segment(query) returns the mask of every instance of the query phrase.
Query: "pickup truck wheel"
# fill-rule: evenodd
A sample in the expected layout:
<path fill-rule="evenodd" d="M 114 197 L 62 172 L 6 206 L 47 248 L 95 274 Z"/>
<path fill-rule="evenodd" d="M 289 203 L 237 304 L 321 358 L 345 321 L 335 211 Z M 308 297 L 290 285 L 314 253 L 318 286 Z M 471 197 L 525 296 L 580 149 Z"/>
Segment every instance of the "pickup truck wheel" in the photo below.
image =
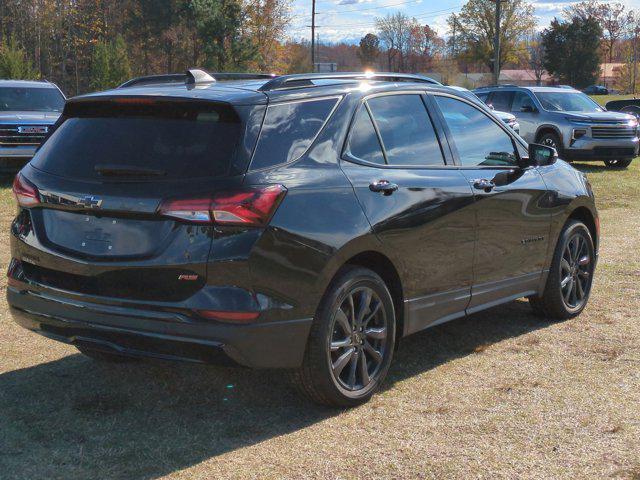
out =
<path fill-rule="evenodd" d="M 549 132 L 551 133 L 546 133 L 541 136 L 538 141 L 540 144 L 551 147 L 556 149 L 559 156 L 562 152 L 562 144 L 557 134 Z"/>
<path fill-rule="evenodd" d="M 606 167 L 614 169 L 622 169 L 626 168 L 631 164 L 632 160 L 633 159 L 607 159 L 609 160 L 604 160 Z"/>
<path fill-rule="evenodd" d="M 359 267 L 347 266 L 341 270 L 326 291 L 313 321 L 302 367 L 293 373 L 293 379 L 297 387 L 314 402 L 333 407 L 351 407 L 367 402 L 380 387 L 390 366 L 395 343 L 395 315 L 392 297 L 383 280 L 373 271 Z"/>
<path fill-rule="evenodd" d="M 587 304 L 590 294 L 595 266 L 595 252 L 591 235 L 584 223 L 571 219 L 564 227 L 557 244 L 544 290 L 541 296 L 533 296 L 528 298 L 534 313 L 547 319 L 556 320 L 562 320 L 572 318 L 580 314 Z"/>

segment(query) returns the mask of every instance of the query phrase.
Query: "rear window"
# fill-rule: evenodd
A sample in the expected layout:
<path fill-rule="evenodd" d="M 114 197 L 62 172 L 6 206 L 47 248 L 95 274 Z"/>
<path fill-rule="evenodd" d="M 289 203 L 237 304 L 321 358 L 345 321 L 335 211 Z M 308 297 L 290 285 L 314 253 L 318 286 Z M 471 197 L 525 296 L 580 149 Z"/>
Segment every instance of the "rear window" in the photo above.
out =
<path fill-rule="evenodd" d="M 242 123 L 231 107 L 225 106 L 214 107 L 209 105 L 179 109 L 162 109 L 156 112 L 142 108 L 86 108 L 78 115 L 66 119 L 43 145 L 31 162 L 34 167 L 53 174 L 77 178 L 124 177 L 183 178 L 224 176 L 228 174 L 242 135 Z"/>
<path fill-rule="evenodd" d="M 269 105 L 251 165 L 251 169 L 255 170 L 295 160 L 301 156 L 309 147 L 324 124 L 338 100 L 337 97 L 310 101 L 293 102 Z"/>

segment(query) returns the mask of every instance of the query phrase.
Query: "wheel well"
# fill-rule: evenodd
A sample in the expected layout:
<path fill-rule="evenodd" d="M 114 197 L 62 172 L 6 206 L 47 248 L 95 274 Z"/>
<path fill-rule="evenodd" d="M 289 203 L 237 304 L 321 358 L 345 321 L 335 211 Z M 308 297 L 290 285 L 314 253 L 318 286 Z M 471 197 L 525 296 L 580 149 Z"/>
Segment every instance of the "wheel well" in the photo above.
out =
<path fill-rule="evenodd" d="M 594 247 L 597 251 L 598 246 L 597 244 L 598 240 L 596 223 L 593 215 L 589 209 L 585 207 L 578 207 L 570 214 L 569 219 L 579 220 L 585 224 L 589 230 L 592 237 L 594 243 Z"/>
<path fill-rule="evenodd" d="M 387 286 L 391 294 L 393 300 L 396 313 L 396 341 L 400 338 L 404 331 L 404 299 L 401 281 L 398 273 L 395 267 L 389 258 L 379 252 L 371 251 L 367 251 L 359 254 L 349 259 L 345 264 L 358 266 L 369 269 L 373 271 L 380 276 Z"/>
<path fill-rule="evenodd" d="M 551 127 L 542 127 L 537 133 L 535 139 L 536 137 L 536 142 L 540 140 L 542 136 L 548 133 L 551 133 L 557 135 L 560 140 L 560 142 L 562 142 L 562 138 L 557 130 Z"/>

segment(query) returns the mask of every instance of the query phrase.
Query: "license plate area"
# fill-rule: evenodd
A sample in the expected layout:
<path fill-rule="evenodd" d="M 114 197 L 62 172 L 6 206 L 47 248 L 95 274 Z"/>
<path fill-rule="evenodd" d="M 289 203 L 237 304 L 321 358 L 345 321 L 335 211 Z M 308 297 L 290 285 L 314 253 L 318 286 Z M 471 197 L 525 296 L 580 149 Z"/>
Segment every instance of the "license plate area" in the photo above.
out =
<path fill-rule="evenodd" d="M 154 254 L 165 242 L 171 231 L 171 222 L 165 220 L 135 219 L 101 216 L 85 213 L 51 209 L 42 209 L 39 213 L 42 218 L 41 224 L 44 228 L 44 234 L 49 243 L 68 251 L 91 257 L 144 257 Z"/>

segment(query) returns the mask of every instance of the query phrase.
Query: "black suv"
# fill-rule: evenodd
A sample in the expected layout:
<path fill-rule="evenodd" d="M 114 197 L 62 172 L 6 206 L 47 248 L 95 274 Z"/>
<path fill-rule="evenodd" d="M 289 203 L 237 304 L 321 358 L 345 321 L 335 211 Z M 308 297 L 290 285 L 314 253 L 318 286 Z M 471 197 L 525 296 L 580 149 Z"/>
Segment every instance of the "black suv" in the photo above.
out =
<path fill-rule="evenodd" d="M 440 323 L 522 297 L 528 297 L 534 310 L 547 318 L 564 319 L 580 314 L 589 296 L 598 249 L 598 218 L 590 185 L 584 175 L 556 157 L 553 148 L 526 144 L 486 107 L 423 77 L 398 74 L 320 74 L 219 81 L 202 71 L 189 71 L 187 75 L 138 79 L 118 89 L 69 99 L 57 128 L 15 180 L 13 189 L 20 208 L 11 227 L 11 257 L 7 295 L 14 319 L 28 329 L 76 346 L 82 353 L 100 360 L 122 361 L 141 356 L 202 362 L 231 361 L 245 366 L 291 368 L 300 386 L 314 401 L 337 406 L 352 406 L 367 400 L 382 385 L 399 338 Z"/>

